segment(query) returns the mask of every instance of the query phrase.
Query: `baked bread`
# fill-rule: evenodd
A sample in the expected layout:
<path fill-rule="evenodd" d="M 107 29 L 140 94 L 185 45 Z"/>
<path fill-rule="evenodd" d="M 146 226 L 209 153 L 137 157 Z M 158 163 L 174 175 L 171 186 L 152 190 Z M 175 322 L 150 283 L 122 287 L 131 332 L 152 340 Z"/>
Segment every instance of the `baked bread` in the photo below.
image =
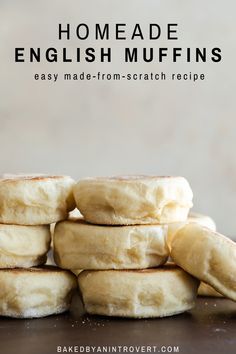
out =
<path fill-rule="evenodd" d="M 5 316 L 19 318 L 31 318 L 42 317 L 54 314 L 58 314 L 68 310 L 70 306 L 72 295 L 77 286 L 76 277 L 70 272 L 54 267 L 46 266 L 41 268 L 15 269 L 0 269 L 0 315 Z"/>
<path fill-rule="evenodd" d="M 155 269 L 137 270 L 117 270 L 95 271 L 84 271 L 78 275 L 78 279 L 79 285 L 86 311 L 90 314 L 140 318 L 159 317 L 163 317 L 181 313 L 194 307 L 199 282 L 191 276 L 178 267 L 172 264 L 168 264 Z"/>
<path fill-rule="evenodd" d="M 221 297 L 223 296 L 212 287 L 209 285 L 203 282 L 201 282 L 199 287 L 198 290 L 198 294 L 199 296 L 214 297 Z"/>
<path fill-rule="evenodd" d="M 222 235 L 195 223 L 190 223 L 179 230 L 174 237 L 171 244 L 171 256 L 172 260 L 186 271 L 202 281 L 210 285 L 220 293 L 236 302 L 236 243 Z"/>
<path fill-rule="evenodd" d="M 30 267 L 35 266 L 41 265 L 45 263 L 47 258 L 47 253 L 50 247 L 51 236 L 50 231 L 49 225 L 29 226 L 0 224 L 0 268 Z"/>
<path fill-rule="evenodd" d="M 69 211 L 71 211 L 75 206 L 72 191 L 74 180 L 67 176 L 24 176 L 20 175 L 6 176 L 0 179 L 0 223 L 10 224 L 31 225 L 38 225 L 47 224 L 66 219 Z"/>
<path fill-rule="evenodd" d="M 170 247 L 172 240 L 177 231 L 188 223 L 196 223 L 206 227 L 213 231 L 216 231 L 216 225 L 214 221 L 211 217 L 197 213 L 190 213 L 186 222 L 185 222 L 174 223 L 168 224 L 168 233 L 167 242 L 169 247 Z"/>
<path fill-rule="evenodd" d="M 186 220 L 189 210 L 192 206 L 192 191 L 186 179 L 182 177 L 127 176 L 129 177 L 123 177 L 99 178 L 88 178 L 80 180 L 74 187 L 74 195 L 77 207 L 87 222 L 95 224 L 118 225 L 149 224 L 177 222 Z"/>
<path fill-rule="evenodd" d="M 83 221 L 82 219 L 72 219 L 57 223 L 54 232 L 54 258 L 57 265 L 66 269 L 138 269 L 158 266 L 165 263 L 169 255 L 166 239 L 167 233 L 167 225 L 144 225 L 122 226 L 112 226 L 92 225 Z"/>
<path fill-rule="evenodd" d="M 187 220 L 188 223 L 196 223 L 208 228 L 213 231 L 216 231 L 216 225 L 213 219 L 209 216 L 198 213 L 192 212 L 190 212 L 190 213 Z"/>

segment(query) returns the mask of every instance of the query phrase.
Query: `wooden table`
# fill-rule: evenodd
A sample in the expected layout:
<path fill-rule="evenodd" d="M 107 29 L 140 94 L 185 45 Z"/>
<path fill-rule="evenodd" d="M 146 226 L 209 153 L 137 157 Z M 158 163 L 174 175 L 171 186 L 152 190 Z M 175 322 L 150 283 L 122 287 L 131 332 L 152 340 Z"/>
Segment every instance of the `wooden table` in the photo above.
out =
<path fill-rule="evenodd" d="M 27 320 L 20 320 L 4 318 L 0 318 L 0 354 L 52 354 L 57 353 L 57 346 L 76 349 L 80 352 L 85 349 L 84 346 L 106 346 L 123 346 L 120 353 L 125 352 L 125 346 L 138 346 L 143 346 L 143 352 L 147 352 L 148 345 L 152 347 L 152 353 L 160 353 L 164 350 L 174 353 L 178 346 L 180 353 L 193 354 L 191 353 L 202 354 L 209 353 L 216 354 L 221 353 L 230 354 L 236 353 L 236 303 L 226 299 L 204 298 L 199 298 L 195 309 L 184 314 L 161 319 L 135 320 L 94 316 L 86 315 L 78 298 L 74 298 L 71 313 L 39 319 Z M 153 346 L 157 347 L 155 352 Z"/>

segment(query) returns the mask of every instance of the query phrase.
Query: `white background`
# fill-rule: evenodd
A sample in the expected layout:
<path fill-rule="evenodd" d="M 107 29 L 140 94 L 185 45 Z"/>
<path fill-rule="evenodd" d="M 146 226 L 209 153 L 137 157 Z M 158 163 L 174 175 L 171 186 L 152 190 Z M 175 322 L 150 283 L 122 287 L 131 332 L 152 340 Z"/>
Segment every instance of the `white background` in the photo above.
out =
<path fill-rule="evenodd" d="M 76 178 L 93 175 L 137 174 L 183 175 L 188 179 L 194 192 L 194 210 L 213 216 L 220 231 L 232 237 L 236 236 L 236 163 L 235 159 L 236 141 L 235 94 L 235 35 L 236 31 L 235 10 L 235 1 L 201 0 L 180 0 L 90 1 L 62 1 L 0 0 L 0 172 L 36 172 L 68 174 Z M 161 67 L 157 62 L 126 65 L 116 58 L 112 64 L 44 64 L 14 64 L 14 47 L 30 47 L 67 46 L 72 53 L 75 47 L 100 46 L 92 40 L 81 43 L 74 35 L 70 41 L 61 43 L 58 39 L 58 22 L 74 25 L 84 22 L 91 24 L 108 22 L 112 24 L 118 22 L 131 24 L 140 23 L 146 25 L 151 22 L 163 24 L 174 21 L 179 24 L 178 47 L 208 47 L 221 46 L 224 59 L 218 65 L 210 62 L 203 64 L 172 64 L 168 62 Z M 75 82 L 39 83 L 32 79 L 34 73 L 79 72 L 84 71 L 98 72 L 136 71 L 205 72 L 208 78 L 203 83 L 181 82 L 176 83 L 168 82 Z M 116 54 L 121 56 L 123 43 L 116 43 L 111 40 L 108 45 L 113 47 Z M 154 46 L 169 46 L 164 36 Z M 151 46 L 144 40 L 139 47 Z"/>

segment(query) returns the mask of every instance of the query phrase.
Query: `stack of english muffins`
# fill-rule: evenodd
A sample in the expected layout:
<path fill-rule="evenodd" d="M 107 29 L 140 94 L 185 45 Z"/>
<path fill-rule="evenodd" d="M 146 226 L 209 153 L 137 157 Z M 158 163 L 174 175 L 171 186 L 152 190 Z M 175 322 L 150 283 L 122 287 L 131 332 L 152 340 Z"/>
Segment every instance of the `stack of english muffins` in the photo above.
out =
<path fill-rule="evenodd" d="M 220 254 L 215 256 L 215 246 L 220 242 L 228 252 L 231 246 L 234 257 L 230 264 L 235 266 L 235 244 L 231 241 L 227 241 L 220 235 L 214 232 L 215 225 L 210 218 L 193 215 L 188 220 L 189 211 L 192 206 L 192 200 L 193 194 L 188 182 L 182 177 L 157 177 L 136 176 L 132 177 L 90 178 L 80 180 L 73 188 L 76 205 L 83 217 L 70 219 L 56 224 L 54 236 L 54 254 L 57 265 L 62 268 L 73 270 L 78 274 L 78 281 L 84 305 L 87 312 L 91 314 L 142 318 L 149 317 L 162 317 L 184 312 L 194 307 L 200 280 L 204 281 L 226 296 L 227 291 L 222 287 L 223 282 L 230 283 L 230 287 L 235 287 L 235 280 L 231 281 L 221 272 L 220 280 L 216 281 L 216 273 L 220 272 Z M 209 263 L 209 253 L 213 258 L 213 263 L 211 269 Z M 167 262 L 170 255 L 173 262 Z M 214 266 L 218 269 L 215 273 Z"/>
<path fill-rule="evenodd" d="M 68 218 L 68 212 L 74 208 L 72 189 L 74 182 L 70 177 L 62 176 L 34 176 L 4 175 L 0 180 L 0 300 L 0 315 L 23 318 L 40 317 L 63 312 L 69 308 L 72 292 L 76 287 L 76 281 L 72 273 L 55 267 L 44 266 L 51 241 L 50 224 Z"/>
<path fill-rule="evenodd" d="M 5 175 L 0 182 L 0 315 L 23 318 L 40 317 L 63 312 L 69 309 L 73 291 L 79 286 L 86 311 L 91 314 L 140 318 L 169 316 L 187 311 L 195 305 L 197 293 L 212 296 L 223 296 L 236 301 L 236 246 L 233 241 L 215 232 L 216 226 L 211 218 L 196 214 L 188 214 L 192 204 L 193 194 L 188 182 L 184 177 L 150 177 L 144 176 L 101 178 L 85 178 L 76 183 L 68 176 L 19 176 Z M 50 226 L 55 224 L 53 243 L 55 261 L 58 267 L 44 266 L 51 241 Z M 68 216 L 76 205 L 80 213 L 79 217 Z M 78 274 L 78 284 L 74 274 Z"/>

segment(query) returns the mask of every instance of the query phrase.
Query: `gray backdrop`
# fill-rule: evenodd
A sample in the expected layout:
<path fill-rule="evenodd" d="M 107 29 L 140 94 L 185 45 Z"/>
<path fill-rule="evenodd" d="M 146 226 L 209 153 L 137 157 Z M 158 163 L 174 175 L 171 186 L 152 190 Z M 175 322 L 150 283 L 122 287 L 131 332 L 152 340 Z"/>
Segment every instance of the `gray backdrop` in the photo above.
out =
<path fill-rule="evenodd" d="M 235 222 L 236 194 L 235 133 L 236 129 L 235 108 L 235 33 L 236 29 L 235 12 L 236 8 L 235 1 L 201 0 L 159 0 L 113 1 L 105 0 L 63 1 L 0 0 L 0 7 L 0 163 L 1 172 L 42 172 L 69 174 L 75 178 L 93 175 L 138 174 L 184 175 L 193 187 L 195 210 L 211 215 L 217 223 L 218 229 L 233 238 L 236 234 Z M 164 24 L 168 22 L 179 22 L 179 45 L 184 47 L 219 46 L 223 49 L 223 60 L 218 65 L 210 62 L 203 64 L 172 64 L 168 61 L 161 67 L 157 62 L 123 65 L 121 60 L 116 60 L 111 64 L 48 64 L 14 64 L 14 46 L 42 47 L 67 45 L 73 53 L 73 47 L 100 46 L 92 40 L 80 43 L 74 35 L 70 42 L 59 43 L 57 28 L 59 22 L 75 25 L 79 23 L 110 22 L 142 23 L 145 27 L 149 22 Z M 203 83 L 181 82 L 82 82 L 36 82 L 32 79 L 33 73 L 54 72 L 80 72 L 84 70 L 109 72 L 124 71 L 139 72 L 165 70 L 171 72 L 205 72 L 208 78 Z M 111 40 L 109 44 L 113 46 L 118 57 L 121 53 L 122 45 Z M 167 46 L 166 38 L 161 38 L 156 45 Z M 149 46 L 145 41 L 138 46 Z"/>

